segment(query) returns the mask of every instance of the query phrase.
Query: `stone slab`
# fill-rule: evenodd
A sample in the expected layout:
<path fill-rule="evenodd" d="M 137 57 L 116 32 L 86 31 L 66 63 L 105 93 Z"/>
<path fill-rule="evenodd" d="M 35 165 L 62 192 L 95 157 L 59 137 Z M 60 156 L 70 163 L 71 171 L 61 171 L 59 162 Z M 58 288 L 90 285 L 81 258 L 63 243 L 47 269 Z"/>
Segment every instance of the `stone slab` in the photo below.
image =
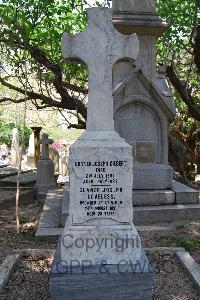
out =
<path fill-rule="evenodd" d="M 64 228 L 66 220 L 69 215 L 69 211 L 70 195 L 69 186 L 65 186 L 64 189 L 62 204 L 61 220 L 61 224 Z"/>
<path fill-rule="evenodd" d="M 8 166 L 10 167 L 4 167 L 0 169 L 0 179 L 6 178 L 6 177 L 10 176 L 17 175 L 17 171 L 18 172 L 16 168 L 12 167 Z"/>
<path fill-rule="evenodd" d="M 181 247 L 154 247 L 150 248 L 145 248 L 145 252 L 148 254 L 156 254 L 154 253 L 161 254 L 176 254 L 178 252 L 185 252 L 185 249 Z"/>
<path fill-rule="evenodd" d="M 5 287 L 11 273 L 16 264 L 20 258 L 22 256 L 19 254 L 11 254 L 13 255 L 8 255 L 0 266 L 0 292 L 2 292 L 4 288 Z"/>
<path fill-rule="evenodd" d="M 43 239 L 52 239 L 56 241 L 63 233 L 64 230 L 64 226 L 59 228 L 47 227 L 40 227 L 38 228 L 36 233 L 36 237 Z M 153 232 L 164 231 L 168 231 L 171 229 L 167 227 L 153 226 L 136 226 L 136 228 L 138 231 L 139 232 Z"/>
<path fill-rule="evenodd" d="M 176 204 L 198 204 L 200 203 L 199 198 L 199 191 L 198 191 L 187 186 L 179 182 L 175 181 L 173 183 L 173 191 L 175 192 L 176 196 Z"/>
<path fill-rule="evenodd" d="M 175 194 L 173 191 L 169 190 L 133 190 L 132 198 L 133 200 L 133 206 L 140 206 L 159 205 L 168 205 L 175 204 Z"/>
<path fill-rule="evenodd" d="M 38 193 L 47 193 L 48 191 L 56 188 L 56 178 L 54 172 L 54 163 L 49 159 L 40 159 L 37 163 L 37 177 L 36 182 L 37 180 L 37 185 Z"/>
<path fill-rule="evenodd" d="M 177 252 L 176 255 L 179 261 L 183 267 L 188 273 L 191 279 L 198 290 L 199 294 L 200 292 L 200 267 L 190 255 L 188 252 Z"/>
<path fill-rule="evenodd" d="M 134 224 L 139 225 L 147 225 L 158 223 L 167 222 L 171 222 L 184 219 L 193 220 L 199 220 L 200 218 L 200 205 L 198 204 L 187 204 L 185 205 L 165 205 L 157 206 L 135 207 L 134 210 Z"/>
<path fill-rule="evenodd" d="M 60 300 L 64 299 L 77 300 L 101 300 L 103 299 L 108 300 L 112 299 L 121 300 L 130 300 L 135 299 L 142 300 L 148 300 L 152 299 L 153 275 L 148 259 L 143 250 L 142 252 L 140 260 L 137 265 L 124 264 L 112 265 L 96 265 L 87 267 L 84 263 L 80 263 L 80 266 L 76 267 L 71 265 L 70 270 L 62 263 L 64 267 L 61 264 L 61 260 L 60 247 L 58 246 L 51 273 L 50 281 L 51 297 L 52 300 Z M 106 268 L 106 273 L 104 268 Z M 60 240 L 58 244 L 60 244 Z"/>
<path fill-rule="evenodd" d="M 36 182 L 36 172 L 30 172 L 26 173 L 20 174 L 20 186 L 34 186 Z M 17 180 L 18 176 L 14 175 L 15 176 L 10 176 L 5 178 L 0 181 L 0 186 L 9 187 L 13 187 L 17 185 Z"/>
<path fill-rule="evenodd" d="M 169 231 L 170 229 L 169 227 L 153 226 L 136 226 L 137 230 L 140 232 L 149 232 L 164 231 Z"/>
<path fill-rule="evenodd" d="M 25 205 L 31 203 L 33 203 L 35 200 L 35 192 L 34 187 L 33 189 L 29 189 L 25 191 L 20 191 L 19 203 L 20 207 L 21 205 Z M 16 205 L 16 188 L 13 192 L 13 195 L 4 198 L 0 198 L 0 210 L 7 209 Z"/>
<path fill-rule="evenodd" d="M 140 190 L 160 190 L 171 189 L 173 185 L 173 172 L 172 168 L 168 165 L 156 164 L 134 164 L 133 169 L 134 178 L 133 181 L 133 189 Z"/>
<path fill-rule="evenodd" d="M 35 237 L 41 240 L 48 240 L 57 241 L 60 236 L 62 236 L 64 229 L 64 227 L 55 228 L 49 227 L 50 228 L 46 227 L 42 228 L 43 227 L 39 227 L 38 229 L 37 227 L 37 233 L 36 231 Z"/>
<path fill-rule="evenodd" d="M 3 168 L 5 168 L 9 166 L 8 164 L 1 164 L 1 161 L 0 163 L 0 169 Z"/>
<path fill-rule="evenodd" d="M 133 215 L 135 224 L 137 225 L 137 229 L 139 229 L 138 226 L 151 225 L 158 223 L 175 221 L 184 219 L 199 220 L 200 218 L 200 205 L 190 204 L 184 205 L 171 205 L 149 206 L 143 206 L 134 207 Z M 51 210 L 46 209 L 41 216 L 41 223 L 39 223 L 37 231 L 36 236 L 41 238 L 50 237 L 57 239 L 57 236 L 63 232 L 63 228 L 61 222 L 62 200 L 63 199 L 61 190 L 56 190 L 51 192 L 52 194 L 52 198 L 56 200 L 51 202 Z M 49 198 L 45 201 L 46 206 L 44 207 L 49 207 Z M 60 191 L 59 197 L 57 197 L 57 192 Z M 53 219 L 55 221 L 50 221 Z"/>
<path fill-rule="evenodd" d="M 45 203 L 43 207 L 43 212 L 42 212 L 38 226 L 38 229 L 45 228 L 59 228 L 61 225 L 61 211 L 63 195 L 63 190 L 61 189 L 55 189 L 57 190 L 50 191 L 48 192 L 47 197 Z"/>

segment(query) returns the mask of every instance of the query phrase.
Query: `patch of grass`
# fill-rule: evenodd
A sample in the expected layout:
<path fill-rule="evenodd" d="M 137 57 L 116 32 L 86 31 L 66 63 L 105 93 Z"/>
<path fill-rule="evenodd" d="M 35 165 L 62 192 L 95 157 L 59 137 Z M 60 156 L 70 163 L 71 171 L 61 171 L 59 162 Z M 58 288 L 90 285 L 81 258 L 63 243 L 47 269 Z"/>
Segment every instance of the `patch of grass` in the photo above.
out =
<path fill-rule="evenodd" d="M 196 231 L 198 233 L 200 233 L 200 226 L 196 227 L 195 226 L 194 231 Z"/>
<path fill-rule="evenodd" d="M 36 228 L 34 227 L 31 227 L 27 228 L 24 230 L 19 233 L 21 234 L 16 234 L 16 233 L 12 235 L 12 239 L 19 242 L 20 241 L 26 241 L 26 240 L 30 241 L 34 239 L 35 238 Z"/>
<path fill-rule="evenodd" d="M 29 222 L 29 218 L 25 216 L 21 215 L 19 219 L 20 219 L 20 224 L 24 224 Z"/>
<path fill-rule="evenodd" d="M 4 215 L 2 216 L 0 216 L 0 222 L 10 222 L 15 220 L 15 216 L 10 215 L 12 216 Z"/>
<path fill-rule="evenodd" d="M 177 230 L 182 230 L 186 228 L 186 225 L 182 224 L 178 224 L 176 227 Z"/>
<path fill-rule="evenodd" d="M 35 227 L 31 227 L 29 228 L 25 229 L 27 230 L 22 231 L 20 235 L 20 239 L 27 240 L 31 240 L 35 238 L 36 229 Z"/>
<path fill-rule="evenodd" d="M 200 250 L 200 238 L 198 237 L 193 237 L 187 236 L 183 237 L 179 236 L 169 236 L 168 239 L 169 242 L 174 243 L 179 247 L 181 247 L 185 248 L 186 251 L 191 252 L 195 251 Z"/>

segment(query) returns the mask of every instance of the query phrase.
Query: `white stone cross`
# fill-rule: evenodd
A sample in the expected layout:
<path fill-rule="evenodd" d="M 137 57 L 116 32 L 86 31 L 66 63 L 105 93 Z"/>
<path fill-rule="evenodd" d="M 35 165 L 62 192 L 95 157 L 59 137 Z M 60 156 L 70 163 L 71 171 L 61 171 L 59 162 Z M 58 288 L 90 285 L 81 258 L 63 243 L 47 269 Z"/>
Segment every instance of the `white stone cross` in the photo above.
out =
<path fill-rule="evenodd" d="M 42 139 L 39 140 L 40 144 L 42 144 L 42 159 L 49 159 L 49 144 L 52 144 L 53 142 L 53 141 L 51 138 L 50 140 L 48 134 L 44 133 L 42 136 Z"/>
<path fill-rule="evenodd" d="M 113 66 L 117 61 L 128 60 L 134 60 L 137 58 L 139 50 L 139 42 L 136 34 L 130 35 L 122 35 L 116 30 L 112 24 L 112 11 L 107 8 L 93 8 L 88 10 L 88 25 L 85 31 L 77 34 L 73 36 L 67 33 L 64 33 L 62 39 L 62 52 L 64 57 L 67 62 L 82 62 L 87 66 L 89 74 L 89 80 L 88 84 L 89 90 L 88 97 L 87 130 L 94 131 L 113 131 L 114 129 L 113 113 L 112 78 L 112 72 Z"/>

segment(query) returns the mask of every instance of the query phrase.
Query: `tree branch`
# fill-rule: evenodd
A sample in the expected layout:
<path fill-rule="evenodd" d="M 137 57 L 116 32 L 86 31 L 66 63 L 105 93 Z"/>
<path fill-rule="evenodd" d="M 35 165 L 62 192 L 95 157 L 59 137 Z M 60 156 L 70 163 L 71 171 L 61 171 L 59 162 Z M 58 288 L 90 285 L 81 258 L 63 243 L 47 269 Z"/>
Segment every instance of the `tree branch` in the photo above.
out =
<path fill-rule="evenodd" d="M 30 101 L 30 99 L 41 100 L 43 105 L 44 103 L 50 107 L 52 106 L 54 107 L 66 109 L 71 110 L 77 110 L 78 107 L 84 111 L 86 110 L 86 109 L 83 103 L 81 103 L 81 101 L 76 99 L 75 97 L 70 97 L 74 100 L 72 101 L 64 101 L 66 102 L 60 101 L 56 101 L 46 95 L 28 91 L 27 94 Z M 25 92 L 25 90 L 21 88 L 14 86 L 14 85 L 7 82 L 1 77 L 0 78 L 0 83 L 8 88 L 22 94 L 26 93 Z M 13 99 L 12 103 L 13 102 L 17 103 L 17 100 Z M 82 107 L 83 105 L 83 109 Z"/>
<path fill-rule="evenodd" d="M 200 107 L 197 103 L 196 105 L 194 98 L 192 97 L 190 89 L 185 86 L 181 81 L 175 71 L 172 65 L 167 67 L 166 73 L 170 81 L 181 97 L 184 102 L 187 106 L 189 111 L 189 113 L 195 120 L 200 121 Z"/>
<path fill-rule="evenodd" d="M 64 85 L 66 88 L 74 91 L 78 93 L 82 93 L 83 95 L 87 95 L 88 93 L 88 89 L 86 89 L 83 87 L 82 87 L 72 84 L 65 82 Z"/>
<path fill-rule="evenodd" d="M 39 99 L 50 105 L 57 107 L 64 108 L 71 110 L 77 110 L 78 114 L 79 112 L 86 121 L 87 117 L 87 109 L 82 101 L 77 98 L 70 96 L 65 85 L 63 81 L 63 73 L 62 68 L 58 65 L 60 64 L 52 63 L 50 60 L 42 49 L 35 45 L 31 45 L 30 42 L 20 40 L 18 35 L 13 34 L 12 30 L 6 30 L 0 34 L 1 37 L 3 37 L 3 41 L 1 38 L 0 42 L 4 42 L 6 44 L 19 49 L 27 50 L 30 54 L 33 59 L 38 63 L 42 65 L 53 73 L 55 77 L 52 82 L 57 92 L 61 96 L 61 100 L 62 101 L 58 102 L 44 95 L 37 94 L 33 92 L 28 92 L 28 95 L 35 99 Z M 4 82 L 2 84 L 12 89 L 21 93 L 20 88 L 8 86 L 10 84 Z M 81 88 L 71 85 L 71 87 L 77 87 L 75 91 Z M 4 38 L 4 34 L 8 34 L 8 37 Z M 18 25 L 18 30 L 22 30 Z"/>
<path fill-rule="evenodd" d="M 194 48 L 194 61 L 196 65 L 198 74 L 200 75 L 200 25 L 198 25 L 196 29 L 197 33 L 196 34 Z"/>
<path fill-rule="evenodd" d="M 8 102 L 17 103 L 15 104 L 22 103 L 24 102 L 24 98 L 16 99 L 15 99 L 8 97 L 4 97 L 0 99 L 0 103 Z M 32 98 L 27 98 L 27 100 L 30 100 Z"/>

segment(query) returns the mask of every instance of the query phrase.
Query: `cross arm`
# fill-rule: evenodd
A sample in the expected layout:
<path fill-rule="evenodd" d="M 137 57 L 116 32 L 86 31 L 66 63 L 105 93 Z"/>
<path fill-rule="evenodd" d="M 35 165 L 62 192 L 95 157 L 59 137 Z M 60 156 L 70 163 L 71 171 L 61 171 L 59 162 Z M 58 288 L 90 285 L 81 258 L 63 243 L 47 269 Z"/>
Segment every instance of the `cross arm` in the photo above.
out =
<path fill-rule="evenodd" d="M 81 44 L 80 41 L 82 38 L 82 34 L 81 32 L 75 35 L 72 35 L 65 32 L 62 37 L 62 44 L 61 48 L 63 56 L 66 62 L 79 63 L 81 63 L 80 62 L 85 64 L 85 63 L 81 58 L 81 53 L 79 53 L 80 45 Z"/>

